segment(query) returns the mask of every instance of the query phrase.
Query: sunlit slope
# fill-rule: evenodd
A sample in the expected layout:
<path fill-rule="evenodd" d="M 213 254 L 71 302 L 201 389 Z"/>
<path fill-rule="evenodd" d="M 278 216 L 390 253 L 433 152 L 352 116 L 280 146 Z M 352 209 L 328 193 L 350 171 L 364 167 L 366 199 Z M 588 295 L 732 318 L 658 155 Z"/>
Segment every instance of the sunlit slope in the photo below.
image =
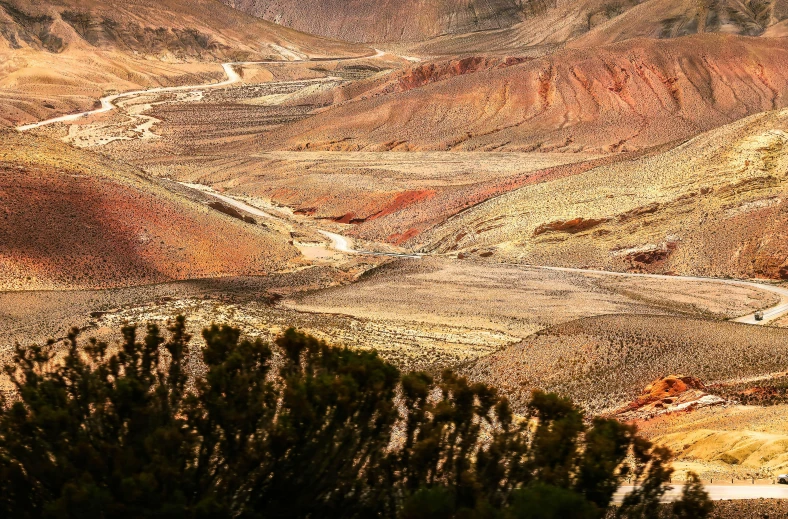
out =
<path fill-rule="evenodd" d="M 446 252 L 489 247 L 500 257 L 536 264 L 603 267 L 624 270 L 687 273 L 716 276 L 788 278 L 788 205 L 785 200 L 788 195 L 788 109 L 755 115 L 699 136 L 667 152 L 651 154 L 643 158 L 593 169 L 584 173 L 520 189 L 483 203 L 453 218 L 424 238 L 429 249 Z"/>
<path fill-rule="evenodd" d="M 215 210 L 173 194 L 132 168 L 52 140 L 10 132 L 1 132 L 4 147 L 0 151 L 0 290 L 109 287 L 151 283 L 172 280 L 243 274 L 257 275 L 285 268 L 298 253 L 283 237 L 262 227 L 229 217 Z"/>

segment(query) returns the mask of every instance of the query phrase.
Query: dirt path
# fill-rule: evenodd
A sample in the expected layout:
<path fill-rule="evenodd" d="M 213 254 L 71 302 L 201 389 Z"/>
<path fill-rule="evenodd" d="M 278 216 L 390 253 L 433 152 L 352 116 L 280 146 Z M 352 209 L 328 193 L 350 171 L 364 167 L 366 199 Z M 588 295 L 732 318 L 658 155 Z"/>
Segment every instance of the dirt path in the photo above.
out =
<path fill-rule="evenodd" d="M 378 256 L 385 256 L 401 258 L 419 259 L 424 255 L 418 254 L 414 254 L 390 252 L 379 252 L 360 249 L 356 249 L 353 245 L 351 239 L 339 234 L 319 229 L 317 229 L 317 232 L 330 240 L 332 249 L 345 253 Z M 286 223 L 286 221 L 280 218 L 251 205 L 241 201 L 221 194 L 206 186 L 181 182 L 180 184 L 186 187 L 198 190 L 207 195 L 214 197 L 231 206 L 256 216 L 282 221 Z"/>
<path fill-rule="evenodd" d="M 779 317 L 788 312 L 788 289 L 770 284 L 764 280 L 765 282 L 702 277 L 628 273 L 588 269 L 528 265 L 529 267 L 547 270 L 616 276 L 637 277 L 656 279 L 695 281 L 750 287 L 775 293 L 780 297 L 780 303 L 764 311 L 764 316 L 761 321 L 757 321 L 753 313 L 732 320 L 736 322 L 750 324 L 765 324 Z"/>
<path fill-rule="evenodd" d="M 30 124 L 19 126 L 15 130 L 22 132 L 57 123 L 71 122 L 86 117 L 109 112 L 116 108 L 115 102 L 118 100 L 147 94 L 168 93 L 214 88 L 219 88 L 229 86 L 241 81 L 241 77 L 235 69 L 236 66 L 317 62 L 336 61 L 343 61 L 382 57 L 387 53 L 374 48 L 375 53 L 363 56 L 327 59 L 309 59 L 275 60 L 252 62 L 233 62 L 221 64 L 227 79 L 217 83 L 210 83 L 198 85 L 189 85 L 170 87 L 159 87 L 148 89 L 125 92 L 111 95 L 101 98 L 101 107 L 94 110 L 61 116 Z"/>
<path fill-rule="evenodd" d="M 712 484 L 704 485 L 704 489 L 708 492 L 711 500 L 764 499 L 788 499 L 788 485 L 764 484 L 719 485 Z M 671 502 L 677 500 L 681 497 L 682 485 L 677 483 L 672 485 L 672 489 L 667 491 L 663 497 L 662 502 Z M 619 504 L 622 502 L 624 495 L 632 491 L 635 487 L 627 485 L 620 487 L 614 496 L 614 503 Z"/>

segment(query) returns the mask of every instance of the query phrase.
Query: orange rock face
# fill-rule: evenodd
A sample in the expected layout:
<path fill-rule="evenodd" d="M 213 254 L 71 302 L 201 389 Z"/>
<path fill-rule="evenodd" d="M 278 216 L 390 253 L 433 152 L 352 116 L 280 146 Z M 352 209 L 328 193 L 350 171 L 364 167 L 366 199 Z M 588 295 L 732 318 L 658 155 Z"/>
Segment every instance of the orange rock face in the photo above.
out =
<path fill-rule="evenodd" d="M 525 58 L 509 57 L 505 59 L 476 56 L 459 59 L 422 64 L 412 67 L 404 72 L 398 81 L 402 91 L 406 91 L 436 82 L 467 74 L 495 68 L 501 69 L 527 61 Z"/>
<path fill-rule="evenodd" d="M 667 398 L 674 397 L 685 392 L 690 389 L 697 389 L 701 390 L 705 389 L 705 385 L 699 380 L 692 377 L 676 375 L 669 375 L 653 382 L 645 388 L 644 393 L 636 401 L 641 405 L 653 402 Z"/>
<path fill-rule="evenodd" d="M 725 403 L 723 398 L 706 393 L 706 386 L 698 379 L 693 377 L 677 375 L 670 375 L 656 380 L 646 387 L 642 395 L 628 405 L 616 412 L 618 416 L 624 419 L 645 419 L 665 413 L 680 411 L 689 411 L 696 408 Z"/>

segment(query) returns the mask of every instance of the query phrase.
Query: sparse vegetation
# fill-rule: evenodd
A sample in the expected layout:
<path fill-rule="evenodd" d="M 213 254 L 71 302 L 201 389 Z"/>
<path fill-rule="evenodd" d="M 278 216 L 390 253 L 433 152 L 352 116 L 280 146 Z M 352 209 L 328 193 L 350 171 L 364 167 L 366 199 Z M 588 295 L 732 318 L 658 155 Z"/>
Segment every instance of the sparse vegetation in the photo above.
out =
<path fill-rule="evenodd" d="M 754 405 L 767 406 L 788 404 L 788 376 L 783 375 L 761 380 L 712 386 L 709 390 L 721 396 L 740 403 L 744 405 Z"/>
<path fill-rule="evenodd" d="M 534 335 L 521 343 L 462 367 L 459 371 L 473 380 L 485 382 L 501 389 L 511 399 L 515 409 L 519 409 L 531 388 L 541 388 L 569 396 L 594 412 L 609 411 L 635 398 L 649 381 L 671 374 L 691 375 L 707 383 L 784 371 L 788 361 L 788 353 L 783 346 L 785 339 L 782 330 L 673 317 L 651 316 L 600 316 L 559 325 Z"/>

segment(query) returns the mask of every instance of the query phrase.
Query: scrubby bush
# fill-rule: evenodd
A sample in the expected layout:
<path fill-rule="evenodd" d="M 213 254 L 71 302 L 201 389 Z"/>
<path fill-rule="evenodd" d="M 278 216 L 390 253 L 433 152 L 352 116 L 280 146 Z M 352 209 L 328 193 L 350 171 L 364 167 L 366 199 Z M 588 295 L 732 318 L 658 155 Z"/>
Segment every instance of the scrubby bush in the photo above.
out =
<path fill-rule="evenodd" d="M 620 513 L 656 505 L 670 474 L 666 453 L 636 435 L 634 427 L 598 417 L 589 422 L 572 402 L 553 394 L 535 393 L 524 417 L 512 414 L 507 400 L 486 384 L 473 384 L 447 371 L 438 381 L 423 373 L 402 374 L 375 353 L 336 348 L 290 329 L 272 345 L 242 339 L 237 328 L 212 326 L 203 331 L 202 368 L 194 370 L 184 318 L 175 320 L 166 339 L 153 324 L 140 341 L 134 327 L 122 328 L 124 339 L 117 350 L 94 340 L 80 346 L 76 331 L 70 333 L 65 358 L 54 358 L 52 345 L 16 349 L 14 362 L 4 369 L 15 385 L 14 394 L 5 397 L 0 414 L 0 513 L 5 517 L 426 517 L 601 518 L 623 478 L 634 479 L 639 489 L 626 499 Z"/>
<path fill-rule="evenodd" d="M 678 519 L 695 519 L 708 517 L 711 513 L 713 509 L 713 504 L 709 498 L 709 494 L 704 490 L 699 477 L 696 473 L 690 472 L 686 483 L 682 491 L 682 499 L 672 504 L 673 512 Z"/>

